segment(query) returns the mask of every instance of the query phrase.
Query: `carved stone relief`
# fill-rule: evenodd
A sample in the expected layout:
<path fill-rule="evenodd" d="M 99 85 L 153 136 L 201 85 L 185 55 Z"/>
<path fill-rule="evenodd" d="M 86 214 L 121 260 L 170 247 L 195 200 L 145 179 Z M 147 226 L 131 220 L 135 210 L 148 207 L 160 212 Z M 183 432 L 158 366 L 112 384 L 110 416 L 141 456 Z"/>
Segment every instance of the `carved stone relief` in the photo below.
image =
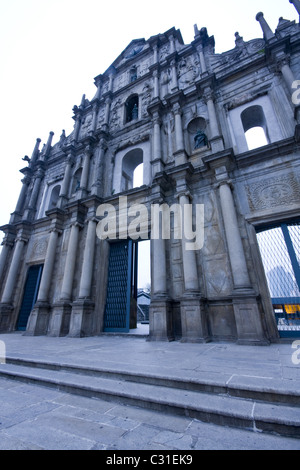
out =
<path fill-rule="evenodd" d="M 92 121 L 92 114 L 88 114 L 83 120 L 81 126 L 80 134 L 81 138 L 85 136 L 89 131 L 91 129 Z"/>
<path fill-rule="evenodd" d="M 193 58 L 193 61 L 190 57 L 186 59 L 185 58 L 180 61 L 178 65 L 178 74 L 177 72 L 178 78 L 179 88 L 185 88 L 193 83 L 199 74 L 200 71 L 199 66 L 199 61 L 195 58 Z"/>
<path fill-rule="evenodd" d="M 151 101 L 152 95 L 152 89 L 149 83 L 146 83 L 143 89 L 142 102 L 142 109 L 141 114 L 142 112 L 142 117 L 146 117 L 148 116 L 148 112 L 147 109 Z"/>
<path fill-rule="evenodd" d="M 170 47 L 169 43 L 167 44 L 162 47 L 161 48 L 159 54 L 159 60 L 162 61 L 166 58 L 169 53 Z"/>
<path fill-rule="evenodd" d="M 110 124 L 110 128 L 111 132 L 115 132 L 120 128 L 121 122 L 121 118 L 120 113 L 121 109 L 121 100 L 119 99 L 114 103 L 113 104 L 111 110 Z"/>
<path fill-rule="evenodd" d="M 246 190 L 248 199 L 249 206 L 251 211 L 268 209 L 280 206 L 288 206 L 292 204 L 299 203 L 300 197 L 300 188 L 298 183 L 293 174 L 289 174 L 289 175 L 273 178 L 264 179 L 258 183 L 246 186 Z"/>
<path fill-rule="evenodd" d="M 30 255 L 30 261 L 34 261 L 41 260 L 45 259 L 48 242 L 48 238 L 42 238 L 37 240 L 33 243 Z"/>

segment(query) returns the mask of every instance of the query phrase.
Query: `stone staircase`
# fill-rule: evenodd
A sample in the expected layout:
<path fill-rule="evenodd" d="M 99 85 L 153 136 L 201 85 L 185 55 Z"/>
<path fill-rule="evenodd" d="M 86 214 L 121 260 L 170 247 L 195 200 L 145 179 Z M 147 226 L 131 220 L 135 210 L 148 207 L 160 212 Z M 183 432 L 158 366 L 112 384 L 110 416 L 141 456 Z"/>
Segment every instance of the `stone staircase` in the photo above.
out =
<path fill-rule="evenodd" d="M 213 379 L 208 376 L 200 379 L 188 378 L 180 378 L 172 375 L 168 376 L 144 372 L 135 372 L 123 370 L 110 370 L 106 368 L 99 368 L 9 357 L 4 364 L 0 364 L 0 377 L 26 382 L 57 389 L 64 392 L 137 406 L 169 413 L 188 416 L 206 422 L 250 430 L 300 438 L 300 391 L 293 387 L 292 381 L 287 380 L 285 384 L 274 379 L 247 377 L 235 382 L 234 377 L 226 383 Z"/>

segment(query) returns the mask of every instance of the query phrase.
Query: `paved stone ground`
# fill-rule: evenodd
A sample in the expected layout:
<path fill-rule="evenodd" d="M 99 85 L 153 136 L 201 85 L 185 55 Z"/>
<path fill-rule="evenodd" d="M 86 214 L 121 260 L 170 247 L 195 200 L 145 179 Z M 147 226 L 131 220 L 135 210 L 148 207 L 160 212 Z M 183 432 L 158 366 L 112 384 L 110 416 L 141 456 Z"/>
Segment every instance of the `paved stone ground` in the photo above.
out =
<path fill-rule="evenodd" d="M 68 394 L 49 388 L 0 378 L 0 450 L 33 449 L 65 450 L 88 449 L 111 450 L 262 450 L 300 450 L 300 440 L 203 423 L 191 418 L 170 415 L 160 412 Z M 240 381 L 264 377 L 279 380 L 279 386 L 300 387 L 300 364 L 291 360 L 296 351 L 291 344 L 276 344 L 265 347 L 241 346 L 235 344 L 221 343 L 198 344 L 149 342 L 142 338 L 118 337 L 106 336 L 87 338 L 26 337 L 19 333 L 0 334 L 0 340 L 8 356 L 44 360 L 97 367 L 97 366 L 138 371 L 146 370 L 155 373 L 163 373 L 187 377 L 215 376 Z M 300 354 L 293 357 L 299 358 Z"/>
<path fill-rule="evenodd" d="M 0 421 L 0 450 L 167 450 L 185 451 L 194 450 L 300 450 L 300 440 L 207 424 L 191 418 L 177 416 L 96 399 L 67 394 L 45 387 L 20 383 L 12 380 L 0 379 L 1 416 Z"/>

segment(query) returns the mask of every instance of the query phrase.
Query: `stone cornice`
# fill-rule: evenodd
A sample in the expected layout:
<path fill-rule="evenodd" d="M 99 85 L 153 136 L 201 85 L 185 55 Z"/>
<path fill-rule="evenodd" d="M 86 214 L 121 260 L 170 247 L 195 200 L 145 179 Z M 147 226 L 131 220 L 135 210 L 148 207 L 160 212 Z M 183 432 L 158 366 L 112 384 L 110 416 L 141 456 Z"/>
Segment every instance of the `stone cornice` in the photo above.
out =
<path fill-rule="evenodd" d="M 264 161 L 270 160 L 290 154 L 297 151 L 298 153 L 300 150 L 300 143 L 296 142 L 295 138 L 293 137 L 287 139 L 276 142 L 263 147 L 258 148 L 241 154 L 235 155 L 234 159 L 238 168 L 244 168 L 254 164 L 260 163 Z"/>

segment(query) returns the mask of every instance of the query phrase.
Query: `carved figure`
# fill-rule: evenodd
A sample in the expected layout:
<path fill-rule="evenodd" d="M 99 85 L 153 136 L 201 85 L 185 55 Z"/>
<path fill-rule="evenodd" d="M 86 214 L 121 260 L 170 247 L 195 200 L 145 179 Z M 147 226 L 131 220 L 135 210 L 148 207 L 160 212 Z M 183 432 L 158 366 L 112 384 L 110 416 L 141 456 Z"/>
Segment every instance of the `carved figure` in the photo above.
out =
<path fill-rule="evenodd" d="M 208 145 L 208 140 L 206 135 L 203 131 L 199 129 L 196 134 L 194 138 L 195 146 L 194 144 L 194 149 L 197 149 Z"/>

